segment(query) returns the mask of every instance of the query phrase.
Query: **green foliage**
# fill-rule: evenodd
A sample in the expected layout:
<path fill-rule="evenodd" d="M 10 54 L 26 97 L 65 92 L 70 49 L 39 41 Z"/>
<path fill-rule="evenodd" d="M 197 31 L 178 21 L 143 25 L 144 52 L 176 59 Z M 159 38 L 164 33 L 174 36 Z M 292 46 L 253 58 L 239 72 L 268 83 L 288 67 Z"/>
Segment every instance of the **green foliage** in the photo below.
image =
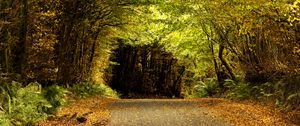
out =
<path fill-rule="evenodd" d="M 273 96 L 273 84 L 268 82 L 269 83 L 258 84 L 255 86 L 252 84 L 248 82 L 242 81 L 235 81 L 228 79 L 227 79 L 224 84 L 229 90 L 227 92 L 227 97 L 231 98 L 244 99 L 252 97 L 260 99 L 261 98 L 263 98 Z"/>
<path fill-rule="evenodd" d="M 261 84 L 258 86 L 251 87 L 254 89 L 253 96 L 255 96 L 259 98 L 268 97 L 266 98 L 273 96 L 275 92 L 274 93 L 275 84 L 270 82 L 266 82 L 266 83 Z"/>
<path fill-rule="evenodd" d="M 22 86 L 22 84 L 14 81 L 10 84 L 6 83 L 5 83 L 1 85 L 1 89 L 2 93 L 5 92 L 10 96 L 16 97 L 17 93 L 17 92 Z"/>
<path fill-rule="evenodd" d="M 198 84 L 194 86 L 194 90 L 192 96 L 193 97 L 207 97 L 212 96 L 218 93 L 220 89 L 218 87 L 218 82 L 216 78 L 207 78 L 203 81 L 200 81 Z"/>
<path fill-rule="evenodd" d="M 265 101 L 274 101 L 275 104 L 279 107 L 284 110 L 290 110 L 297 109 L 299 106 L 300 100 L 300 93 L 298 89 L 297 88 L 292 90 L 287 88 L 289 84 L 282 81 L 274 82 L 259 83 L 253 84 L 248 82 L 242 81 L 235 81 L 228 79 L 227 79 L 224 84 L 227 89 L 226 94 L 227 98 L 240 99 L 245 99 L 249 98 L 254 99 Z M 289 92 L 286 91 L 288 90 Z"/>
<path fill-rule="evenodd" d="M 53 114 L 58 110 L 60 106 L 62 106 L 66 103 L 66 99 L 65 99 L 68 92 L 67 90 L 57 85 L 53 85 L 49 87 L 46 87 L 43 91 L 43 95 L 52 106 L 52 107 L 47 109 L 46 112 L 52 114 Z"/>
<path fill-rule="evenodd" d="M 37 83 L 31 83 L 27 86 L 22 88 L 20 83 L 12 82 L 12 84 L 4 84 L 0 86 L 1 90 L 1 106 L 0 121 L 0 125 L 24 125 L 33 124 L 37 122 L 38 121 L 46 119 L 48 115 L 44 110 L 52 107 L 50 103 L 44 98 L 41 92 L 41 85 Z"/>
<path fill-rule="evenodd" d="M 96 95 L 104 96 L 108 97 L 112 97 L 117 98 L 118 96 L 117 92 L 113 90 L 108 86 L 103 84 L 96 84 L 88 82 L 84 82 L 86 83 L 81 83 L 73 85 L 70 89 L 71 93 L 72 92 L 77 96 L 82 97 L 86 97 Z"/>
<path fill-rule="evenodd" d="M 299 101 L 300 97 L 300 91 L 297 91 L 299 92 L 289 94 L 284 105 L 280 104 L 283 105 L 280 107 L 283 107 L 287 110 L 297 109 L 299 108 L 300 100 Z"/>
<path fill-rule="evenodd" d="M 232 98 L 242 99 L 249 98 L 251 95 L 252 89 L 249 83 L 245 82 L 242 81 L 238 82 L 228 79 L 226 80 L 225 81 L 224 86 L 228 88 L 229 88 L 229 90 L 227 96 L 227 97 Z"/>
<path fill-rule="evenodd" d="M 275 89 L 275 84 L 270 82 L 268 82 L 260 84 L 252 84 L 248 82 L 242 81 L 235 81 L 228 79 L 227 79 L 224 84 L 226 88 L 228 88 L 227 94 L 226 92 L 227 97 L 232 98 L 242 99 L 251 98 L 260 99 L 271 98 L 275 98 L 276 92 L 274 91 L 279 89 Z"/>
<path fill-rule="evenodd" d="M 53 85 L 43 89 L 39 83 L 30 83 L 24 88 L 21 83 L 15 82 L 14 81 L 11 83 L 5 83 L 0 85 L 0 125 L 6 126 L 15 125 L 33 125 L 37 122 L 45 119 L 48 117 L 53 115 L 61 106 L 65 105 L 66 101 L 67 94 L 69 94 L 69 90 L 75 93 L 77 96 L 84 97 L 95 95 L 107 96 L 114 97 L 118 97 L 116 92 L 107 86 L 102 84 L 82 83 L 76 85 L 71 88 L 66 89 L 57 85 Z"/>

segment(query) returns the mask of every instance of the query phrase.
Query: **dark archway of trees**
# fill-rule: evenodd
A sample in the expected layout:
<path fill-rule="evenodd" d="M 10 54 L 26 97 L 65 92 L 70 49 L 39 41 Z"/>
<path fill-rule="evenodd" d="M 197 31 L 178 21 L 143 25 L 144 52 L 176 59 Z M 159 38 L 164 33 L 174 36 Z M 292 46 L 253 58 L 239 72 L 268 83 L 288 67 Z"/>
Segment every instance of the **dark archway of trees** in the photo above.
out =
<path fill-rule="evenodd" d="M 115 49 L 113 54 L 110 59 L 113 63 L 110 67 L 110 72 L 106 73 L 107 81 L 112 87 L 120 92 L 126 97 L 132 97 L 132 94 L 139 94 L 139 96 L 154 96 L 179 97 L 183 97 L 181 93 L 183 89 L 182 79 L 185 74 L 185 66 L 179 65 L 176 58 L 170 53 L 164 51 L 163 46 L 161 46 L 156 43 L 150 45 L 134 46 L 127 44 L 121 43 L 118 48 Z"/>

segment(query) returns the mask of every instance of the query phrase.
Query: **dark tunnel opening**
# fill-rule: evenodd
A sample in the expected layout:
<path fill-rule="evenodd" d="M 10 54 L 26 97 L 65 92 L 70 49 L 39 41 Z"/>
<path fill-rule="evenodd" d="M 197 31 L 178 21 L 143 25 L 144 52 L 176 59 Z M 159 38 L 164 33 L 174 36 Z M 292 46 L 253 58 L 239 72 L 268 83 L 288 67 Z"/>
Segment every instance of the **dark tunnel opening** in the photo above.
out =
<path fill-rule="evenodd" d="M 118 47 L 113 51 L 113 55 L 111 55 L 110 60 L 112 63 L 107 70 L 106 75 L 106 83 L 116 90 L 121 93 L 123 97 L 128 98 L 147 98 L 151 97 L 178 98 L 184 98 L 182 93 L 183 89 L 182 79 L 185 74 L 185 66 L 179 64 L 177 59 L 170 53 L 165 51 L 162 46 L 156 43 L 150 45 L 146 45 L 134 46 L 128 44 L 120 43 Z"/>

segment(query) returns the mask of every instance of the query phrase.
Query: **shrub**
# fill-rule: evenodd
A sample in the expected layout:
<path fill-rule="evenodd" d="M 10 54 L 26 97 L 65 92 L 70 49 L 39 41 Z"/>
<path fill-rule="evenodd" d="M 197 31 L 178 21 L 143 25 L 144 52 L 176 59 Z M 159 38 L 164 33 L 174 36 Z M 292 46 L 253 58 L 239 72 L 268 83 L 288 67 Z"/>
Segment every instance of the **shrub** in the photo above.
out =
<path fill-rule="evenodd" d="M 110 87 L 103 84 L 96 84 L 88 82 L 84 82 L 86 83 L 81 83 L 73 85 L 70 90 L 72 92 L 77 96 L 82 97 L 86 97 L 96 95 L 106 96 L 111 97 L 117 98 L 118 97 L 118 93 L 117 95 L 116 91 L 112 90 Z"/>
<path fill-rule="evenodd" d="M 208 78 L 203 81 L 200 81 L 198 84 L 194 86 L 194 90 L 192 95 L 194 95 L 191 97 L 206 97 L 213 96 L 213 95 L 218 93 L 219 89 L 218 87 L 218 83 L 216 78 Z"/>
<path fill-rule="evenodd" d="M 48 117 L 53 115 L 60 107 L 66 103 L 66 96 L 69 92 L 65 89 L 57 85 L 53 85 L 42 89 L 41 85 L 37 83 L 31 83 L 23 88 L 21 83 L 13 82 L 11 83 L 7 83 L 0 85 L 0 125 L 6 125 L 4 126 L 15 125 L 33 125 L 37 122 L 45 119 Z M 117 93 L 107 86 L 103 84 L 81 83 L 75 85 L 68 89 L 72 92 L 77 96 L 81 97 L 85 97 L 95 95 L 107 96 L 112 97 L 118 97 Z"/>
<path fill-rule="evenodd" d="M 232 98 L 243 99 L 249 98 L 251 95 L 252 89 L 253 89 L 250 85 L 249 83 L 241 81 L 236 82 L 236 81 L 230 79 L 226 79 L 228 80 L 225 80 L 224 86 L 228 88 L 229 90 L 228 89 L 226 97 Z"/>
<path fill-rule="evenodd" d="M 229 89 L 227 93 L 227 97 L 232 98 L 242 99 L 251 98 L 249 97 L 253 98 L 262 99 L 272 97 L 275 95 L 275 84 L 268 82 L 260 84 L 252 84 L 248 82 L 242 81 L 235 81 L 228 79 L 227 79 L 224 84 L 226 88 L 227 87 Z"/>
<path fill-rule="evenodd" d="M 10 86 L 10 84 L 5 84 L 0 86 L 1 90 L 1 96 L 2 100 L 1 104 L 0 121 L 0 125 L 28 125 L 36 123 L 38 121 L 46 119 L 48 115 L 44 110 L 52 107 L 50 103 L 42 96 L 41 91 L 41 87 L 42 86 L 37 83 L 31 83 L 27 86 L 23 88 L 22 89 L 21 84 L 14 82 L 12 82 Z"/>
<path fill-rule="evenodd" d="M 43 95 L 51 105 L 52 107 L 47 109 L 46 112 L 50 114 L 54 114 L 58 109 L 66 103 L 66 99 L 65 99 L 68 92 L 67 90 L 57 85 L 53 85 L 49 87 L 46 87 L 43 91 Z"/>

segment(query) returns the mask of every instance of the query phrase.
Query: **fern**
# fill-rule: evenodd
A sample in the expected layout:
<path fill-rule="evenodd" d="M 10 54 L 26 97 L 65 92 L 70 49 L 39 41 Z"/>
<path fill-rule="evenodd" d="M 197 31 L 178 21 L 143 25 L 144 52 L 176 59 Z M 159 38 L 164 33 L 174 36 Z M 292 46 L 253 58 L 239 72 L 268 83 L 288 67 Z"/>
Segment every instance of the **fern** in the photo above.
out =
<path fill-rule="evenodd" d="M 290 101 L 294 99 L 298 99 L 300 96 L 300 92 L 296 92 L 298 93 L 294 93 L 288 96 L 287 100 Z"/>
<path fill-rule="evenodd" d="M 46 119 L 49 115 L 43 111 L 45 110 L 43 109 L 52 107 L 50 103 L 41 95 L 41 86 L 37 83 L 31 83 L 27 86 L 23 88 L 21 87 L 19 83 L 13 82 L 12 83 L 12 84 L 1 85 L 1 94 L 3 97 L 2 108 L 0 116 L 0 124 L 3 125 L 28 125 L 36 123 L 38 121 Z"/>
<path fill-rule="evenodd" d="M 286 106 L 284 107 L 288 110 L 289 109 L 294 109 L 299 108 L 300 100 L 299 101 L 300 97 L 300 92 L 298 91 L 299 92 L 292 93 L 287 97 Z"/>
<path fill-rule="evenodd" d="M 48 87 L 43 90 L 43 95 L 51 105 L 53 107 L 46 109 L 46 112 L 50 114 L 54 114 L 58 110 L 60 106 L 63 106 L 66 102 L 66 100 L 65 99 L 68 92 L 67 90 L 57 85 L 53 85 L 49 87 Z"/>
<path fill-rule="evenodd" d="M 224 86 L 225 86 L 230 89 L 229 90 L 227 93 L 227 96 L 225 97 L 233 98 L 242 99 L 249 98 L 251 95 L 251 93 L 253 89 L 250 85 L 249 83 L 244 82 L 240 81 L 238 82 L 237 82 L 229 79 L 225 80 Z"/>
<path fill-rule="evenodd" d="M 24 87 L 19 83 L 15 82 L 10 83 L 12 84 L 4 84 L 0 85 L 0 125 L 10 126 L 11 125 L 33 125 L 37 122 L 45 119 L 55 113 L 60 107 L 66 103 L 66 96 L 69 92 L 65 89 L 59 86 L 55 85 L 42 89 L 41 85 L 37 83 L 31 83 Z M 82 83 L 71 87 L 70 90 L 78 96 L 85 97 L 95 95 L 107 96 L 114 97 L 118 97 L 117 93 L 107 86 L 102 84 Z"/>
<path fill-rule="evenodd" d="M 217 93 L 218 93 L 219 89 L 218 88 L 217 80 L 214 78 L 208 78 L 203 81 L 201 81 L 196 85 L 195 85 L 194 89 L 193 93 L 194 92 L 192 95 L 194 96 L 192 97 L 207 97 L 212 96 Z"/>
<path fill-rule="evenodd" d="M 42 96 L 41 91 L 41 87 L 39 84 L 35 83 L 32 83 L 30 84 L 24 88 L 19 89 L 17 92 L 17 97 L 13 99 L 14 106 L 13 107 L 11 115 L 14 116 L 12 117 L 23 123 L 32 123 L 32 124 L 40 120 L 46 119 L 48 116 L 48 114 L 44 112 L 45 107 L 46 108 L 50 108 L 52 107 L 50 103 Z"/>

